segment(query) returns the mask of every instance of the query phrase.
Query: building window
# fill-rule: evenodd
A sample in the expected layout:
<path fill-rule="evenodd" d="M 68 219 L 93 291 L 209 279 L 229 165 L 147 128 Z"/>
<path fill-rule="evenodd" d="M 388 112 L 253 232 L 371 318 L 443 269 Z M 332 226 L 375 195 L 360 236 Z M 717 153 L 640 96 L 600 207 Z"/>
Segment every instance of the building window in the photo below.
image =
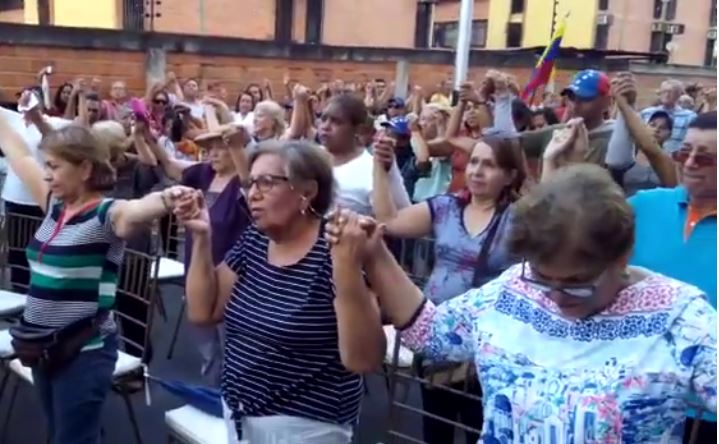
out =
<path fill-rule="evenodd" d="M 435 23 L 433 31 L 433 46 L 440 48 L 456 48 L 459 31 L 459 26 L 458 22 L 445 22 L 443 23 Z M 487 32 L 487 20 L 474 20 L 472 23 L 470 46 L 474 48 L 483 48 L 486 46 Z"/>
<path fill-rule="evenodd" d="M 523 0 L 511 0 L 511 6 L 510 13 L 512 14 L 516 14 L 524 12 L 525 6 L 525 1 Z"/>
<path fill-rule="evenodd" d="M 123 0 L 123 29 L 127 30 L 140 31 L 145 30 L 145 3 L 141 0 Z M 154 10 L 153 5 L 148 5 L 147 17 L 148 19 L 148 25 L 153 25 L 155 17 L 151 17 L 158 14 Z"/>
<path fill-rule="evenodd" d="M 604 50 L 608 48 L 609 25 L 600 25 L 602 24 L 596 26 L 595 35 L 595 48 L 598 49 Z"/>
<path fill-rule="evenodd" d="M 676 19 L 677 0 L 654 0 L 654 10 L 653 17 L 657 20 L 661 19 L 669 21 Z M 663 13 L 665 9 L 665 3 L 666 5 L 666 12 L 663 17 Z"/>
<path fill-rule="evenodd" d="M 599 10 L 602 11 L 608 11 L 609 9 L 609 0 L 599 0 L 598 7 Z"/>
<path fill-rule="evenodd" d="M 667 21 L 671 21 L 675 19 L 676 18 L 677 4 L 677 0 L 670 0 L 667 2 L 666 13 L 666 19 Z"/>
<path fill-rule="evenodd" d="M 672 39 L 673 35 L 662 31 L 656 31 L 651 34 L 650 52 L 667 52 L 667 45 Z"/>
<path fill-rule="evenodd" d="M 8 11 L 13 10 L 24 9 L 24 0 L 0 0 L 0 11 Z"/>
<path fill-rule="evenodd" d="M 707 39 L 705 53 L 704 62 L 704 66 L 711 68 L 717 68 L 716 39 Z"/>
<path fill-rule="evenodd" d="M 712 0 L 712 5 L 710 15 L 710 26 L 715 27 L 716 27 L 717 23 L 717 0 Z"/>
<path fill-rule="evenodd" d="M 521 23 L 510 23 L 507 25 L 506 48 L 512 48 L 521 47 L 522 42 L 523 26 Z"/>

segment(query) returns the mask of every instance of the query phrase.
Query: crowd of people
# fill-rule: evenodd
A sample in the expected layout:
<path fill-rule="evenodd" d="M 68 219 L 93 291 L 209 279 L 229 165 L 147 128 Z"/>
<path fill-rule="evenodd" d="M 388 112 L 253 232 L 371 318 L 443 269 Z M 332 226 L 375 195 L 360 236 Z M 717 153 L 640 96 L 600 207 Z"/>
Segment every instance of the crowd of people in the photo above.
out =
<path fill-rule="evenodd" d="M 131 97 L 123 80 L 113 82 L 106 99 L 98 81 L 60 84 L 51 94 L 51 70 L 42 70 L 36 85 L 19 93 L 17 111 L 0 108 L 0 146 L 8 167 L 2 193 L 9 232 L 17 230 L 22 217 L 44 218 L 41 226 L 27 238 L 27 253 L 11 252 L 7 262 L 30 268 L 12 267 L 14 288 L 29 295 L 18 331 L 41 328 L 56 334 L 90 318 L 93 333 L 60 369 L 32 368 L 53 444 L 97 443 L 101 415 L 118 349 L 117 329 L 141 342 L 144 333 L 113 317 L 112 310 L 148 310 L 118 301 L 114 294 L 125 247 L 150 253 L 152 223 L 184 236 L 185 291 L 188 317 L 204 361 L 201 370 L 210 385 L 219 386 L 235 437 L 251 443 L 351 443 L 364 395 L 364 377 L 381 366 L 387 341 L 382 325 L 393 325 L 426 373 L 442 362 L 464 363 L 469 376 L 449 378 L 448 385 L 481 397 L 483 402 L 461 400 L 453 393 L 422 386 L 423 422 L 422 438 L 429 444 L 453 442 L 453 426 L 437 417 L 460 422 L 482 433 L 467 432 L 466 442 L 688 442 L 692 432 L 703 442 L 716 442 L 716 202 L 717 156 L 716 89 L 666 80 L 649 108 L 637 109 L 638 86 L 633 74 L 581 70 L 559 95 L 546 94 L 539 108 L 521 101 L 516 78 L 498 71 L 462 85 L 453 104 L 450 81 L 431 91 L 416 86 L 403 93 L 381 78 L 363 85 L 334 81 L 315 90 L 286 78 L 280 95 L 268 83 L 249 85 L 230 106 L 224 86 L 168 74 L 164 83 L 150 85 L 144 97 Z M 429 239 L 433 252 L 422 289 L 408 275 L 413 243 Z M 59 399 L 55 393 L 73 393 L 73 400 Z"/>

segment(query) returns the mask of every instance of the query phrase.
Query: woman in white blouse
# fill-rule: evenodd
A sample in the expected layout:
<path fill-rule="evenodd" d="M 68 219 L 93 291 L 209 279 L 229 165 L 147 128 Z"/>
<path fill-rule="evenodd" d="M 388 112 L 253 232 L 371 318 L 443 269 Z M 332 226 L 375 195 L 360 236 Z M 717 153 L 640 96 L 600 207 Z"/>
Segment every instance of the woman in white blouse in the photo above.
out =
<path fill-rule="evenodd" d="M 358 140 L 359 133 L 367 118 L 368 112 L 362 100 L 350 94 L 341 94 L 332 98 L 328 103 L 321 117 L 318 127 L 318 140 L 332 156 L 334 176 L 338 186 L 337 204 L 361 214 L 370 215 L 374 213 L 372 208 L 373 172 L 374 164 L 373 157 Z M 390 191 L 398 208 L 403 208 L 410 205 L 410 200 L 397 165 L 393 163 L 390 168 Z"/>

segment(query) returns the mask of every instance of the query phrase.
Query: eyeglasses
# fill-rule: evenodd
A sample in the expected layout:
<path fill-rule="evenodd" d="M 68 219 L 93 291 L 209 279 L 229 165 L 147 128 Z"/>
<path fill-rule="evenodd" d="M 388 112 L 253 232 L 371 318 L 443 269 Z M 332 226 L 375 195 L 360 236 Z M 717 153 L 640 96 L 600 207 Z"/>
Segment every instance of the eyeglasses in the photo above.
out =
<path fill-rule="evenodd" d="M 683 149 L 676 151 L 671 154 L 673 160 L 678 163 L 685 164 L 691 156 L 695 164 L 700 167 L 707 167 L 716 165 L 716 154 L 714 154 L 703 152 L 694 152 L 690 149 Z"/>
<path fill-rule="evenodd" d="M 604 271 L 590 283 L 565 285 L 561 284 L 559 285 L 543 281 L 540 281 L 526 275 L 525 269 L 526 265 L 526 260 L 522 264 L 522 271 L 520 276 L 520 280 L 538 291 L 545 293 L 549 293 L 553 291 L 557 291 L 572 297 L 585 299 L 593 297 L 597 293 L 598 283 L 604 275 Z"/>
<path fill-rule="evenodd" d="M 289 178 L 285 176 L 271 175 L 262 175 L 246 180 L 242 182 L 242 187 L 245 191 L 249 191 L 255 184 L 257 188 L 261 193 L 266 193 L 270 191 L 278 184 L 284 182 L 288 182 Z"/>

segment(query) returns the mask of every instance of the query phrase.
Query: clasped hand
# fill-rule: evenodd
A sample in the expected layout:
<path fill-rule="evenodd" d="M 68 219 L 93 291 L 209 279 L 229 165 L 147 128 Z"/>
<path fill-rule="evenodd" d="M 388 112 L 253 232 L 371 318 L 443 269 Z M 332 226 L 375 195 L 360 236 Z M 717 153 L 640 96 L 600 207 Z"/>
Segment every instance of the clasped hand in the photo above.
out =
<path fill-rule="evenodd" d="M 182 192 L 175 196 L 172 200 L 172 211 L 179 222 L 196 235 L 207 234 L 210 230 L 210 222 L 208 210 L 206 206 L 203 193 L 198 190 L 183 187 Z"/>
<path fill-rule="evenodd" d="M 332 255 L 335 260 L 348 261 L 363 264 L 374 255 L 380 252 L 384 246 L 383 241 L 385 226 L 370 217 L 361 215 L 346 209 L 338 209 L 330 213 L 328 222 L 325 229 L 325 236 L 332 248 Z"/>

